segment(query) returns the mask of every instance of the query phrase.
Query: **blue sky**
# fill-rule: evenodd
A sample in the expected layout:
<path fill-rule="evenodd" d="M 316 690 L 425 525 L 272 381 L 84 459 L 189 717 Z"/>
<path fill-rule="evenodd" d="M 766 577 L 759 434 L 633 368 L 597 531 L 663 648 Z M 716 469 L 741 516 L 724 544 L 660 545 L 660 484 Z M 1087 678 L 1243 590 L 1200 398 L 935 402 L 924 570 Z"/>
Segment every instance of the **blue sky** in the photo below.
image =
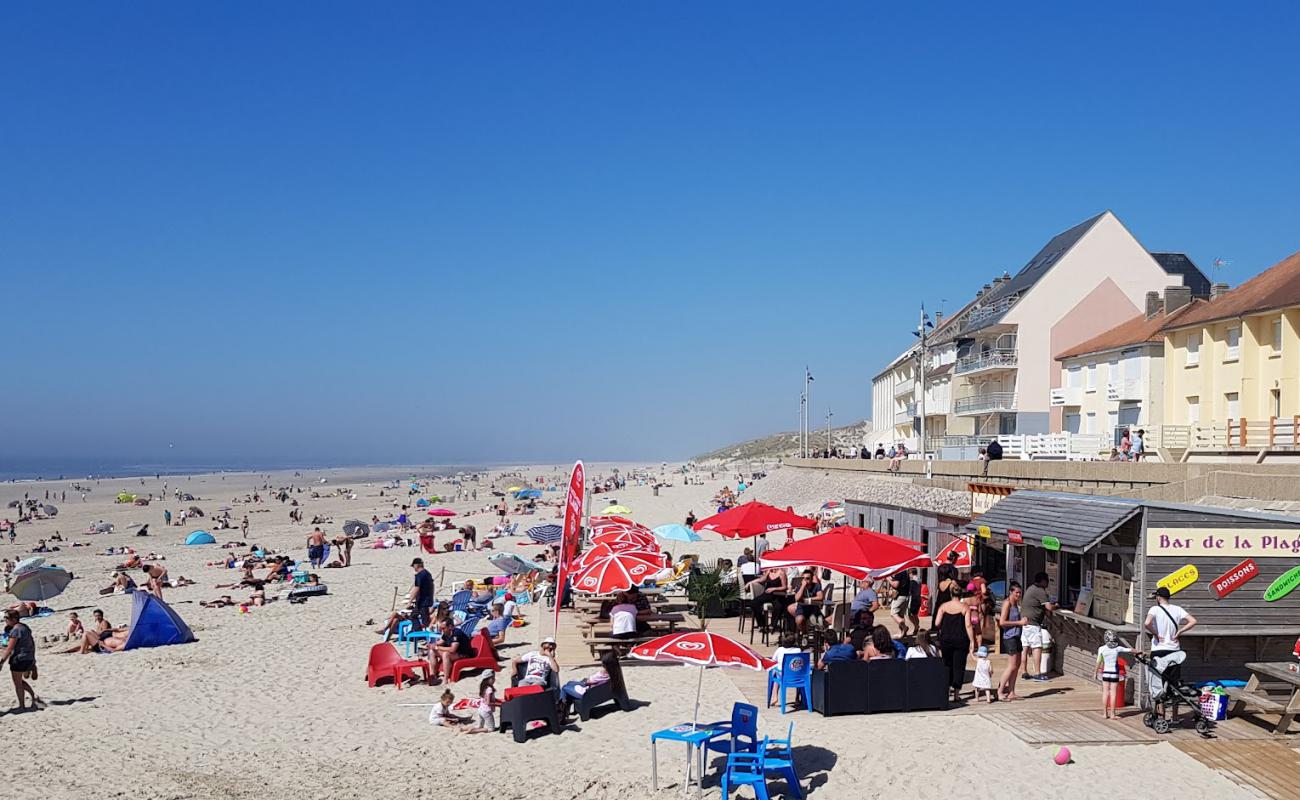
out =
<path fill-rule="evenodd" d="M 26 3 L 0 6 L 0 276 L 4 281 L 5 390 L 0 395 L 0 459 L 81 457 L 440 462 L 682 457 L 738 439 L 795 426 L 804 363 L 814 370 L 816 421 L 831 407 L 838 423 L 868 415 L 871 375 L 905 344 L 919 302 L 951 310 L 994 275 L 1018 269 L 1051 235 L 1110 207 L 1150 249 L 1185 250 L 1204 268 L 1223 256 L 1234 284 L 1300 248 L 1300 108 L 1294 49 L 1300 12 L 1290 3 L 1013 4 L 557 3 Z"/>

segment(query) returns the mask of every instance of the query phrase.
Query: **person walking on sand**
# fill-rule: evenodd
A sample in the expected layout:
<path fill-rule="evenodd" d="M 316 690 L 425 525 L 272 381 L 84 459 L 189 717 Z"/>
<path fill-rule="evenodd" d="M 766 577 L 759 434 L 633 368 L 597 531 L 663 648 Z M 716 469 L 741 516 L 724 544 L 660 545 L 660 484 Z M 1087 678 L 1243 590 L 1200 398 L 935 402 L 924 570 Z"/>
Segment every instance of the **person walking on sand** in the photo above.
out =
<path fill-rule="evenodd" d="M 324 557 L 325 538 L 319 527 L 316 527 L 307 538 L 307 547 L 309 560 L 312 568 L 320 568 Z"/>
<path fill-rule="evenodd" d="M 0 656 L 0 664 L 8 662 L 18 702 L 17 711 L 21 712 L 29 710 L 25 702 L 26 695 L 30 694 L 32 702 L 31 709 L 43 708 L 45 704 L 37 695 L 29 681 L 37 680 L 36 647 L 30 628 L 22 622 L 19 613 L 14 610 L 7 610 L 4 616 L 6 633 L 9 640 Z"/>
<path fill-rule="evenodd" d="M 1016 684 L 1023 659 L 1023 648 L 1021 638 L 1022 630 L 1025 623 L 1021 616 L 1019 605 L 1022 599 L 1022 587 L 1017 581 L 1010 581 L 1008 585 L 1008 595 L 1002 604 L 998 620 L 999 629 L 1001 633 L 1002 653 L 1008 656 L 1008 662 L 999 684 L 998 691 L 1000 700 L 1008 701 L 1021 699 L 1015 693 Z"/>
<path fill-rule="evenodd" d="M 249 519 L 248 515 L 244 515 L 241 522 L 241 537 L 247 537 L 249 529 Z"/>

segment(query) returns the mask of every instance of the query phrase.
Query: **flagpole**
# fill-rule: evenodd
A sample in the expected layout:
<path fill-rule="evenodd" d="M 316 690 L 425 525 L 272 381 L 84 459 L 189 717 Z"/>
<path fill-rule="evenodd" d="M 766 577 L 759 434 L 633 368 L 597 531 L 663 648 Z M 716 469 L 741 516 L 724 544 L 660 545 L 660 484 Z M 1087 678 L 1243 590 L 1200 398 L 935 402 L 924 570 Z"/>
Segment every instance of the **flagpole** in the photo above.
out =
<path fill-rule="evenodd" d="M 926 458 L 926 425 L 925 402 L 925 386 L 926 352 L 927 347 L 926 326 L 927 318 L 922 304 L 919 328 L 920 336 L 920 355 L 919 372 L 920 398 L 919 402 L 920 428 L 919 432 L 920 440 L 918 449 L 920 453 L 923 464 Z"/>

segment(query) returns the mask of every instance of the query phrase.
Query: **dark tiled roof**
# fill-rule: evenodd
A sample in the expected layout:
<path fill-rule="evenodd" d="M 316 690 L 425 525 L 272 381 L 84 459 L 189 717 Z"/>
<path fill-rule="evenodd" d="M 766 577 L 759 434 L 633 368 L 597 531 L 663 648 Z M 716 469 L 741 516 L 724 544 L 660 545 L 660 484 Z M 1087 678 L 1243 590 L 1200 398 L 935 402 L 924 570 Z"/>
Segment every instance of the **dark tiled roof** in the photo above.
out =
<path fill-rule="evenodd" d="M 1076 356 L 1113 350 L 1127 346 L 1151 342 L 1163 342 L 1163 327 L 1202 305 L 1207 301 L 1197 299 L 1166 316 L 1163 310 L 1149 319 L 1142 313 L 1099 335 L 1076 345 L 1056 355 L 1058 361 Z"/>
<path fill-rule="evenodd" d="M 1235 318 L 1276 309 L 1300 305 L 1300 252 L 1297 252 L 1220 297 L 1198 307 L 1195 311 L 1180 316 L 1166 325 L 1167 329 L 1176 328 Z"/>
<path fill-rule="evenodd" d="M 1033 287 L 1096 223 L 1107 212 L 1103 212 L 1055 236 L 1023 267 L 1010 280 L 1005 281 L 978 299 L 981 305 L 991 305 L 1006 297 L 1024 292 Z M 1005 313 L 987 318 L 977 325 L 962 331 L 968 333 L 999 323 Z"/>
<path fill-rule="evenodd" d="M 1183 285 L 1191 289 L 1193 297 L 1209 297 L 1211 285 L 1209 280 L 1201 270 L 1194 264 L 1189 257 L 1181 253 L 1154 253 L 1150 254 L 1167 274 L 1180 276 L 1183 280 Z"/>
<path fill-rule="evenodd" d="M 1063 549 L 1082 552 L 1096 545 L 1117 528 L 1141 510 L 1141 503 L 1136 500 L 1064 493 L 1017 490 L 997 503 L 988 511 L 965 526 L 973 533 L 981 526 L 988 526 L 995 537 L 1005 540 L 1008 529 L 1019 531 L 1026 543 L 1040 546 L 1044 536 L 1052 536 L 1058 539 Z"/>

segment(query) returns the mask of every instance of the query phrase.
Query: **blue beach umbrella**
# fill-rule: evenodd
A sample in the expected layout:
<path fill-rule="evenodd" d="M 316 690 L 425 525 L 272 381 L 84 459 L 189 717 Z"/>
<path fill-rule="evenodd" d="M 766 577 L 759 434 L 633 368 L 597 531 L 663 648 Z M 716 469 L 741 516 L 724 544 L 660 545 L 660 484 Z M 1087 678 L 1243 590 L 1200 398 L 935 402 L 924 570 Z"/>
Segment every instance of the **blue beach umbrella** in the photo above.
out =
<path fill-rule="evenodd" d="M 702 539 L 695 531 L 685 525 L 677 524 L 666 524 L 653 529 L 653 533 L 655 537 L 669 541 L 687 542 L 687 543 L 699 541 Z"/>
<path fill-rule="evenodd" d="M 563 526 L 555 524 L 542 524 L 528 529 L 524 534 L 533 541 L 539 544 L 545 545 L 558 543 L 563 538 Z"/>
<path fill-rule="evenodd" d="M 12 580 L 9 592 L 22 601 L 44 601 L 59 595 L 71 581 L 71 575 L 61 568 L 52 566 L 41 566 L 26 571 Z"/>

